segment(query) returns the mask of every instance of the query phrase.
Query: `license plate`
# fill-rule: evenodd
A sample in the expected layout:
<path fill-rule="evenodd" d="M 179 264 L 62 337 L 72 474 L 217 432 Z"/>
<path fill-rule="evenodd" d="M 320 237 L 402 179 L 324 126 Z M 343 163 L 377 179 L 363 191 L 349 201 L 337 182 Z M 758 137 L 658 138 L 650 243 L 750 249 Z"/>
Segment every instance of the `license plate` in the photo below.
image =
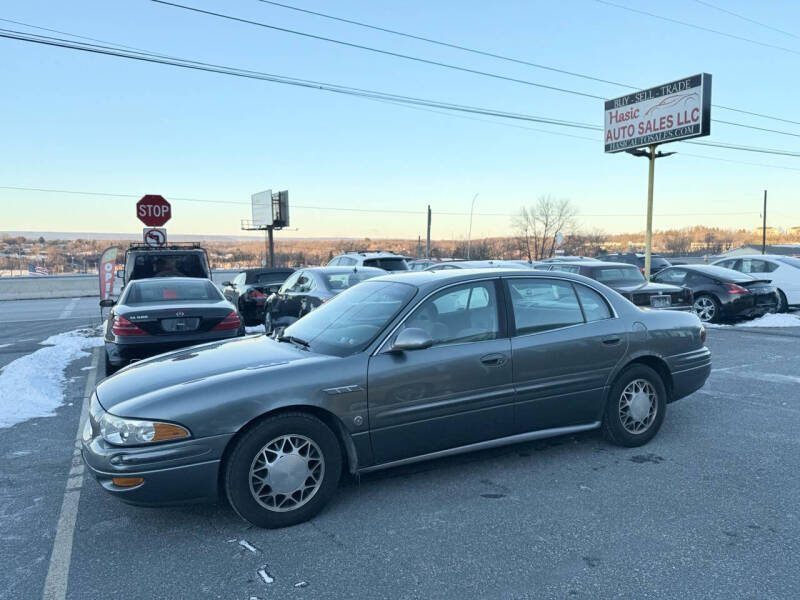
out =
<path fill-rule="evenodd" d="M 671 297 L 668 295 L 655 295 L 650 297 L 650 301 L 651 307 L 656 308 L 660 308 L 669 307 L 671 304 Z"/>
<path fill-rule="evenodd" d="M 166 332 L 177 333 L 194 331 L 198 328 L 200 319 L 195 317 L 196 318 L 179 318 L 161 319 L 161 328 Z"/>

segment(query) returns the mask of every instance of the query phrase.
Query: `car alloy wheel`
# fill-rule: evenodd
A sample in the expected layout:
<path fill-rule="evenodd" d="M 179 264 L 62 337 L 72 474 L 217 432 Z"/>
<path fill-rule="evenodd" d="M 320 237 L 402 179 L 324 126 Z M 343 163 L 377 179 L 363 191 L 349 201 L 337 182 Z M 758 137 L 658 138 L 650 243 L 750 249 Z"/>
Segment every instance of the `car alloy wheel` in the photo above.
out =
<path fill-rule="evenodd" d="M 624 388 L 620 396 L 618 408 L 620 421 L 625 430 L 633 434 L 640 434 L 646 431 L 655 420 L 658 410 L 658 403 L 657 392 L 650 382 L 644 379 L 635 379 Z"/>
<path fill-rule="evenodd" d="M 716 314 L 716 306 L 714 300 L 707 296 L 700 296 L 693 302 L 693 310 L 700 320 L 704 322 L 709 322 L 713 320 Z"/>
<path fill-rule="evenodd" d="M 301 435 L 288 434 L 273 439 L 260 450 L 253 459 L 250 467 L 249 480 L 250 491 L 256 501 L 263 507 L 270 511 L 281 512 L 295 510 L 310 501 L 320 488 L 325 472 L 325 463 L 321 450 L 313 440 Z"/>

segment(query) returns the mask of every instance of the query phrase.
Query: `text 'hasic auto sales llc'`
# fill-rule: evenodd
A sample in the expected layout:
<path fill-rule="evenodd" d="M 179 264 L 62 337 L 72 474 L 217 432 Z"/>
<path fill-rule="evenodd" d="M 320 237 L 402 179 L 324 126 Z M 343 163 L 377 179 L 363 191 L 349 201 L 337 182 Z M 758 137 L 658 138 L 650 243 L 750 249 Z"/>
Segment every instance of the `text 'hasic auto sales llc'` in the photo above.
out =
<path fill-rule="evenodd" d="M 606 152 L 615 152 L 632 148 L 704 135 L 708 135 L 710 122 L 710 75 L 702 74 L 680 80 L 605 102 L 604 146 Z"/>

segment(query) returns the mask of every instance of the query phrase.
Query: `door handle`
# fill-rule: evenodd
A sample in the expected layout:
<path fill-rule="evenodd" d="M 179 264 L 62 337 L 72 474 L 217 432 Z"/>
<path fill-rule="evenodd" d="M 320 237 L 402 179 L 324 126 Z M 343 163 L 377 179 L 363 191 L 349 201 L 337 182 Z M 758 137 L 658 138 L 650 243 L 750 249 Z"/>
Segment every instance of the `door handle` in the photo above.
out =
<path fill-rule="evenodd" d="M 617 336 L 610 336 L 602 338 L 602 343 L 610 346 L 619 344 L 621 342 L 621 338 Z"/>
<path fill-rule="evenodd" d="M 484 356 L 480 359 L 482 363 L 488 366 L 502 366 L 507 360 L 505 355 L 501 354 L 489 354 Z"/>

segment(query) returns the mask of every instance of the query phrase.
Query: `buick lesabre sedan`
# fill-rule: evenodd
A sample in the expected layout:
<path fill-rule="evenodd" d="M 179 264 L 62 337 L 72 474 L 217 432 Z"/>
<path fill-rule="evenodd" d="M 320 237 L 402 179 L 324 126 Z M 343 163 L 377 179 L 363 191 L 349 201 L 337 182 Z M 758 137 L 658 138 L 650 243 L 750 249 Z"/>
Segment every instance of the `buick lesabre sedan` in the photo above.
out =
<path fill-rule="evenodd" d="M 458 270 L 383 275 L 352 287 L 288 327 L 278 339 L 256 336 L 193 347 L 137 362 L 100 383 L 91 398 L 90 415 L 83 432 L 83 458 L 103 488 L 123 501 L 141 505 L 217 499 L 223 493 L 239 516 L 261 527 L 283 527 L 310 519 L 332 498 L 344 469 L 354 474 L 463 452 L 599 428 L 611 443 L 636 447 L 649 441 L 661 427 L 668 404 L 702 387 L 712 366 L 703 327 L 695 314 L 640 310 L 614 291 L 589 278 L 566 273 L 506 269 Z"/>

